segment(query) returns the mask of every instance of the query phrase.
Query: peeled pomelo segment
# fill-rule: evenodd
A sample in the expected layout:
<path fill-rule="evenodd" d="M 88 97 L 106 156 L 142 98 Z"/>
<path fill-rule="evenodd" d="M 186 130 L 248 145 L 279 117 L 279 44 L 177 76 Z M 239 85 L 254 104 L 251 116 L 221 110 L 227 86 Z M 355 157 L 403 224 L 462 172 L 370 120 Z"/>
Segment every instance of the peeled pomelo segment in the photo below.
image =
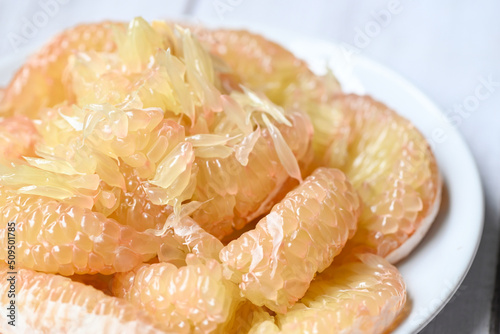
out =
<path fill-rule="evenodd" d="M 16 261 L 20 266 L 34 270 L 65 275 L 96 273 L 108 274 L 130 270 L 139 264 L 150 259 L 156 255 L 157 242 L 156 237 L 136 231 L 132 228 L 118 224 L 115 220 L 107 218 L 101 214 L 78 206 L 59 202 L 46 197 L 25 195 L 13 193 L 3 187 L 0 191 L 0 244 L 1 248 L 0 259 L 7 259 L 7 230 L 9 222 L 15 222 L 16 226 L 17 257 Z"/>
<path fill-rule="evenodd" d="M 242 164 L 235 153 L 226 158 L 215 158 L 209 159 L 197 158 L 193 164 L 198 168 L 196 189 L 191 199 L 202 202 L 210 201 L 193 214 L 193 219 L 209 232 L 221 239 L 235 230 L 243 228 L 246 224 L 268 211 L 276 201 L 276 194 L 281 191 L 289 178 L 289 174 L 281 162 L 276 150 L 275 144 L 268 130 L 263 128 L 259 133 L 255 142 L 246 157 L 246 165 Z M 287 117 L 292 126 L 278 124 L 277 127 L 296 160 L 302 165 L 306 165 L 310 157 L 310 139 L 312 134 L 308 117 L 300 113 L 292 113 Z"/>
<path fill-rule="evenodd" d="M 442 182 L 435 158 L 427 142 L 414 125 L 381 103 L 370 98 L 352 95 L 346 95 L 337 97 L 335 108 L 341 111 L 349 121 L 350 125 L 349 141 L 346 160 L 340 168 L 344 171 L 358 191 L 365 205 L 361 216 L 356 235 L 346 246 L 350 251 L 357 248 L 372 252 L 384 257 L 390 255 L 391 262 L 395 262 L 407 255 L 418 242 L 414 237 L 422 238 L 436 216 L 440 201 Z M 410 249 L 399 248 L 411 239 Z"/>
<path fill-rule="evenodd" d="M 297 109 L 307 113 L 310 117 L 314 128 L 313 144 L 315 155 L 316 167 L 321 166 L 318 158 L 323 158 L 328 148 L 336 147 L 337 151 L 329 157 L 333 160 L 341 161 L 345 156 L 345 146 L 348 127 L 341 114 L 332 108 L 332 102 L 340 90 L 340 85 L 330 71 L 323 75 L 315 75 L 309 68 L 307 63 L 295 57 L 292 53 L 281 46 L 257 34 L 242 30 L 224 30 L 194 29 L 196 35 L 199 39 L 210 51 L 212 55 L 221 58 L 224 65 L 218 72 L 222 85 L 228 91 L 239 90 L 240 83 L 252 89 L 263 93 L 275 103 L 288 109 Z"/>
<path fill-rule="evenodd" d="M 274 206 L 270 213 L 258 223 L 255 229 L 247 232 L 237 239 L 229 243 L 221 252 L 220 257 L 225 267 L 225 276 L 239 285 L 242 295 L 258 306 L 264 305 L 277 313 L 283 313 L 299 299 L 303 296 L 317 272 L 321 272 L 328 267 L 347 241 L 355 232 L 360 208 L 357 194 L 342 172 L 334 169 L 319 168 L 300 185 L 292 191 L 278 204 Z"/>
<path fill-rule="evenodd" d="M 67 30 L 54 38 L 39 51 L 31 56 L 28 60 L 19 70 L 5 90 L 0 103 L 0 113 L 4 116 L 19 114 L 25 115 L 35 119 L 39 110 L 44 107 L 51 107 L 66 100 L 71 97 L 68 86 L 64 83 L 63 74 L 68 62 L 68 58 L 76 52 L 83 52 L 92 50 L 99 51 L 112 51 L 116 49 L 113 37 L 113 27 L 119 30 L 124 29 L 122 25 L 109 22 L 105 22 L 97 24 L 85 24 Z"/>
<path fill-rule="evenodd" d="M 240 300 L 236 285 L 222 278 L 222 266 L 215 260 L 200 260 L 191 255 L 186 259 L 187 265 L 179 268 L 169 263 L 162 263 L 140 266 L 129 272 L 115 275 L 113 286 L 114 294 L 129 301 L 133 304 L 148 311 L 159 322 L 164 323 L 169 332 L 182 333 L 210 333 L 217 332 L 233 314 Z"/>
<path fill-rule="evenodd" d="M 8 326 L 8 318 L 3 314 L 0 328 L 3 333 L 114 333 L 141 333 L 156 334 L 164 333 L 163 325 L 155 322 L 154 318 L 125 300 L 108 296 L 92 287 L 76 282 L 61 276 L 36 272 L 28 269 L 18 269 L 15 277 L 16 305 L 16 327 Z M 11 287 L 8 278 L 12 277 L 5 265 L 0 272 L 1 281 L 0 286 L 1 295 L 0 302 L 3 308 L 7 308 L 10 303 L 8 292 Z"/>
<path fill-rule="evenodd" d="M 275 321 L 269 320 L 257 324 L 249 333 L 307 333 L 311 332 L 324 333 L 383 333 L 389 328 L 403 309 L 406 301 L 406 288 L 400 273 L 384 259 L 378 256 L 368 253 L 351 257 L 351 261 L 340 264 L 335 264 L 319 275 L 312 283 L 304 297 L 285 314 L 277 315 Z"/>
<path fill-rule="evenodd" d="M 287 88 L 295 83 L 300 74 L 310 71 L 306 63 L 296 57 L 290 52 L 279 45 L 257 34 L 242 30 L 228 30 L 222 29 L 218 30 L 200 29 L 193 28 L 194 32 L 202 44 L 209 50 L 211 54 L 222 59 L 230 70 L 226 72 L 220 71 L 222 85 L 234 89 L 238 89 L 238 84 L 243 83 L 252 89 L 257 89 L 262 92 L 278 105 L 283 105 L 286 98 Z"/>
<path fill-rule="evenodd" d="M 0 159 L 2 164 L 6 164 L 8 162 L 18 161 L 18 162 L 23 160 L 23 156 L 34 156 L 35 146 L 41 138 L 37 131 L 33 121 L 24 116 L 13 116 L 13 117 L 0 118 Z"/>

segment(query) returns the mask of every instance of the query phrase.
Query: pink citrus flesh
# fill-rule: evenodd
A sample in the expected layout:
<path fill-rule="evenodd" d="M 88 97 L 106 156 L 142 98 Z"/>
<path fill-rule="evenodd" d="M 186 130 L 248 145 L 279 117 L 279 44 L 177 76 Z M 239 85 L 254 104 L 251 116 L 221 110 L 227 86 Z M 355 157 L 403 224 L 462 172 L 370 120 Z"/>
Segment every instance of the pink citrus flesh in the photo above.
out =
<path fill-rule="evenodd" d="M 340 109 L 350 123 L 350 131 L 345 161 L 339 168 L 345 172 L 357 190 L 364 203 L 364 208 L 361 215 L 357 233 L 347 246 L 350 249 L 362 249 L 388 258 L 393 264 L 407 255 L 418 243 L 434 220 L 439 208 L 442 183 L 436 160 L 426 140 L 415 126 L 383 104 L 368 97 L 348 95 L 338 97 L 334 107 Z"/>
<path fill-rule="evenodd" d="M 418 243 L 432 223 L 439 207 L 442 183 L 436 161 L 422 134 L 408 121 L 373 98 L 341 94 L 338 83 L 331 73 L 319 76 L 287 50 L 261 36 L 246 31 L 187 29 L 168 23 L 137 18 L 128 25 L 108 22 L 84 25 L 63 32 L 27 61 L 0 95 L 0 184 L 0 259 L 7 260 L 7 235 L 9 223 L 15 222 L 20 283 L 19 315 L 35 314 L 23 327 L 25 332 L 66 331 L 146 332 L 249 333 L 355 332 L 380 333 L 389 329 L 405 304 L 406 294 L 401 275 L 384 258 L 393 263 L 407 255 Z"/>
<path fill-rule="evenodd" d="M 140 333 L 157 334 L 164 333 L 162 325 L 157 323 L 147 313 L 122 299 L 108 296 L 90 286 L 73 281 L 68 278 L 57 275 L 36 272 L 28 269 L 19 269 L 15 275 L 9 274 L 5 264 L 0 271 L 1 282 L 0 287 L 1 295 L 0 302 L 6 309 L 10 303 L 8 292 L 11 287 L 11 283 L 8 279 L 14 277 L 15 281 L 16 300 L 16 318 L 15 327 L 8 324 L 8 318 L 3 314 L 1 327 L 2 333 L 81 333 L 85 332 L 106 333 Z"/>
<path fill-rule="evenodd" d="M 269 214 L 257 223 L 256 228 L 245 233 L 237 239 L 229 243 L 221 252 L 220 257 L 225 266 L 226 276 L 239 285 L 242 294 L 256 305 L 265 306 L 276 312 L 283 313 L 304 295 L 316 273 L 322 271 L 328 267 L 350 237 L 354 234 L 360 207 L 357 194 L 342 172 L 334 169 L 320 168 L 304 180 L 302 184 L 287 194 L 279 204 L 275 205 Z"/>
<path fill-rule="evenodd" d="M 178 333 L 214 333 L 234 316 L 235 309 L 239 302 L 236 285 L 223 279 L 221 265 L 215 260 L 201 261 L 190 255 L 187 259 L 187 264 L 179 268 L 169 263 L 161 263 L 149 265 L 143 265 L 127 273 L 115 275 L 113 286 L 114 294 L 129 301 L 136 306 L 144 309 L 157 319 L 157 321 L 165 324 L 168 331 Z"/>
<path fill-rule="evenodd" d="M 398 270 L 381 257 L 369 253 L 359 255 L 340 265 L 335 264 L 317 277 L 312 283 L 306 295 L 285 314 L 276 316 L 274 320 L 264 320 L 254 326 L 249 333 L 255 334 L 260 333 L 367 333 L 375 334 L 382 333 L 389 329 L 404 307 L 406 300 L 406 290 L 404 282 Z"/>

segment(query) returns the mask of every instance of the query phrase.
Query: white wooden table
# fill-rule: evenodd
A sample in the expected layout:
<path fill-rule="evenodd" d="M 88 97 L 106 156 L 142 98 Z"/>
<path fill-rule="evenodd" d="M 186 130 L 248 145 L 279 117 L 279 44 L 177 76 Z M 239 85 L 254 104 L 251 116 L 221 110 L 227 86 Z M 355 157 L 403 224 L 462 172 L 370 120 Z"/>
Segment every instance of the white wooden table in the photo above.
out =
<path fill-rule="evenodd" d="M 465 103 L 484 79 L 490 77 L 495 81 L 500 81 L 500 1 L 490 0 L 467 1 L 463 0 L 359 0 L 355 2 L 351 0 L 271 0 L 153 0 L 128 2 L 116 0 L 51 0 L 29 1 L 0 0 L 0 58 L 21 55 L 25 49 L 39 46 L 58 31 L 77 22 L 94 21 L 109 19 L 126 20 L 139 15 L 148 19 L 163 18 L 177 18 L 188 15 L 200 20 L 212 20 L 251 21 L 311 35 L 335 42 L 343 42 L 357 47 L 361 53 L 393 69 L 411 81 L 448 113 L 456 112 L 455 106 Z M 486 199 L 486 217 L 482 242 L 475 261 L 466 279 L 453 299 L 421 333 L 488 333 L 490 329 L 492 301 L 499 235 L 500 199 L 500 86 L 495 86 L 488 98 L 481 100 L 479 105 L 467 112 L 458 128 L 465 138 L 475 157 L 482 177 Z M 367 42 L 359 32 L 369 28 L 380 14 L 385 18 L 379 24 L 382 28 L 376 29 Z M 381 13 L 393 13 L 389 17 Z"/>

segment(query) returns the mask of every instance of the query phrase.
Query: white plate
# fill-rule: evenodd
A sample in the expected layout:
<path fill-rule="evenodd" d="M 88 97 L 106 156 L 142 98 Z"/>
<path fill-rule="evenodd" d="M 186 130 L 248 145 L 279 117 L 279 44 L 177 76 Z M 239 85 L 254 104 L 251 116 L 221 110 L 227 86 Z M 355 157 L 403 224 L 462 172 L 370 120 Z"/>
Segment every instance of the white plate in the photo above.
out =
<path fill-rule="evenodd" d="M 479 175 L 473 159 L 466 145 L 456 130 L 448 125 L 436 105 L 413 86 L 394 72 L 364 57 L 354 55 L 347 57 L 345 50 L 333 44 L 316 39 L 258 25 L 224 22 L 224 26 L 241 27 L 260 33 L 292 50 L 295 54 L 309 62 L 314 69 L 322 71 L 327 63 L 338 76 L 343 85 L 350 91 L 368 94 L 385 103 L 412 121 L 431 142 L 441 171 L 444 177 L 445 188 L 443 202 L 438 218 L 423 241 L 409 257 L 397 265 L 405 279 L 412 307 L 408 316 L 394 332 L 401 334 L 416 333 L 432 320 L 450 299 L 463 280 L 474 258 L 482 234 L 484 201 Z M 0 84 L 5 84 L 24 59 L 22 54 L 0 62 Z M 213 24 L 208 25 L 221 25 L 220 21 Z"/>
<path fill-rule="evenodd" d="M 254 24 L 224 22 L 224 26 L 235 28 L 240 27 L 259 33 L 283 45 L 310 64 L 315 71 L 324 71 L 327 63 L 347 91 L 370 95 L 383 102 L 414 123 L 431 144 L 443 176 L 445 186 L 443 200 L 438 217 L 420 245 L 404 260 L 397 264 L 406 282 L 412 310 L 393 333 L 399 334 L 417 333 L 435 317 L 451 298 L 459 287 L 471 265 L 480 242 L 484 218 L 484 199 L 479 174 L 473 158 L 467 146 L 456 129 L 448 124 L 437 106 L 410 83 L 397 74 L 383 66 L 365 57 L 354 54 L 350 56 L 348 51 L 337 45 L 311 37 Z M 221 24 L 208 22 L 209 26 L 221 26 Z"/>

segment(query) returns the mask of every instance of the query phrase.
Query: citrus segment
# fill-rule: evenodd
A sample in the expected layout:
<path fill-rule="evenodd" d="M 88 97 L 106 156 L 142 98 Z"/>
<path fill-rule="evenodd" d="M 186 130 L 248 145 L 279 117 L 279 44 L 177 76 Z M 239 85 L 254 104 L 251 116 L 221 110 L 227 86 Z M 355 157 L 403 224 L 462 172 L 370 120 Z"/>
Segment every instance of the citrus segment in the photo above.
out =
<path fill-rule="evenodd" d="M 149 334 L 164 333 L 161 326 L 155 323 L 153 318 L 127 301 L 117 298 L 108 296 L 92 287 L 72 281 L 68 278 L 56 275 L 40 273 L 27 269 L 19 269 L 15 275 L 16 307 L 16 327 L 8 325 L 9 320 L 3 311 L 0 327 L 3 333 L 117 333 L 145 333 Z M 1 281 L 0 286 L 2 308 L 6 309 L 9 304 L 8 292 L 11 284 L 8 280 L 12 275 L 7 273 L 7 269 L 5 266 L 0 272 Z"/>
<path fill-rule="evenodd" d="M 23 267 L 51 273 L 59 273 L 65 275 L 95 273 L 111 274 L 130 270 L 137 265 L 148 260 L 156 255 L 157 242 L 153 236 L 145 233 L 140 233 L 129 227 L 121 225 L 111 219 L 106 218 L 101 214 L 76 206 L 59 202 L 45 197 L 20 194 L 14 194 L 5 189 L 0 189 L 0 259 L 7 259 L 7 227 L 9 222 L 16 222 L 17 262 Z"/>
<path fill-rule="evenodd" d="M 51 107 L 66 100 L 72 94 L 68 94 L 68 87 L 64 84 L 63 76 L 69 56 L 77 52 L 83 52 L 92 50 L 99 51 L 110 51 L 115 50 L 116 46 L 113 40 L 113 27 L 121 29 L 119 25 L 108 22 L 82 25 L 69 29 L 57 36 L 29 59 L 19 70 L 5 90 L 0 103 L 0 114 L 7 116 L 14 114 L 22 114 L 34 118 L 42 107 Z"/>
<path fill-rule="evenodd" d="M 235 153 L 226 158 L 196 159 L 194 164 L 198 167 L 197 180 L 197 186 L 192 199 L 203 202 L 210 201 L 193 214 L 194 220 L 210 233 L 220 238 L 230 234 L 233 230 L 242 228 L 249 222 L 265 213 L 275 204 L 277 192 L 281 191 L 289 178 L 289 174 L 279 159 L 274 142 L 268 129 L 263 129 L 247 157 L 246 165 L 242 165 Z M 310 145 L 310 137 L 312 133 L 307 117 L 300 113 L 294 113 L 287 116 L 292 126 L 279 125 L 280 132 L 296 159 L 303 163 L 307 162 Z"/>
<path fill-rule="evenodd" d="M 192 144 L 185 141 L 184 127 L 172 120 L 163 119 L 163 112 L 156 108 L 140 109 L 106 105 L 90 105 L 83 108 L 62 105 L 56 108 L 44 110 L 41 114 L 41 120 L 37 126 L 42 139 L 36 150 L 41 159 L 30 159 L 29 163 L 34 169 L 31 174 L 43 172 L 48 178 L 55 179 L 81 177 L 97 179 L 100 187 L 92 188 L 93 192 L 81 196 L 86 200 L 87 206 L 108 216 L 114 213 L 113 218 L 142 230 L 154 227 L 158 220 L 162 220 L 170 212 L 164 205 L 171 203 L 175 197 L 182 197 L 187 186 L 184 182 L 186 176 L 190 178 L 192 161 L 194 157 Z M 80 193 L 69 184 L 65 184 L 69 195 L 58 199 L 67 199 Z M 39 194 L 49 197 L 58 198 L 47 191 Z M 151 209 L 146 218 L 144 209 Z M 141 216 L 147 220 L 135 220 Z"/>
<path fill-rule="evenodd" d="M 361 216 L 356 235 L 348 244 L 349 249 L 362 248 L 384 257 L 389 256 L 392 263 L 407 255 L 416 244 L 414 240 L 409 249 L 399 248 L 414 235 L 422 237 L 434 219 L 440 202 L 442 183 L 436 160 L 427 142 L 414 125 L 381 103 L 370 98 L 352 95 L 338 96 L 334 107 L 341 110 L 350 123 L 349 145 L 346 161 L 340 168 L 344 171 L 358 191 L 365 205 Z"/>
<path fill-rule="evenodd" d="M 312 283 L 305 296 L 285 314 L 276 316 L 276 322 L 269 320 L 258 324 L 249 332 L 253 334 L 260 333 L 342 333 L 384 333 L 391 325 L 398 315 L 402 311 L 406 301 L 406 289 L 402 278 L 397 269 L 382 258 L 372 254 L 361 254 L 357 260 L 339 265 L 334 265 L 316 278 Z"/>
<path fill-rule="evenodd" d="M 340 91 L 340 86 L 330 71 L 325 75 L 316 75 L 311 71 L 306 63 L 278 44 L 271 41 L 260 35 L 243 30 L 232 30 L 220 29 L 216 30 L 202 29 L 194 29 L 196 35 L 212 54 L 222 59 L 228 67 L 223 67 L 219 72 L 222 86 L 230 90 L 239 88 L 240 84 L 263 93 L 275 103 L 288 109 L 300 110 L 308 114 L 314 127 L 313 146 L 316 157 L 323 157 L 327 149 L 334 144 L 339 149 L 331 159 L 341 159 L 345 151 L 345 137 L 348 124 L 343 119 L 341 113 L 331 107 L 331 102 Z"/>
<path fill-rule="evenodd" d="M 287 309 L 303 296 L 315 274 L 327 268 L 342 248 L 349 237 L 354 234 L 359 213 L 359 201 L 356 193 L 342 172 L 334 169 L 319 168 L 279 203 L 274 206 L 270 213 L 258 223 L 255 229 L 247 232 L 237 239 L 229 243 L 221 252 L 220 257 L 225 266 L 225 275 L 240 286 L 242 294 L 256 305 L 264 305 L 276 312 L 285 313 Z"/>
<path fill-rule="evenodd" d="M 221 265 L 215 260 L 199 261 L 192 255 L 187 258 L 187 265 L 180 268 L 168 263 L 162 263 L 140 266 L 130 272 L 115 275 L 113 286 L 114 294 L 129 301 L 135 305 L 145 309 L 160 322 L 165 324 L 170 332 L 181 333 L 212 333 L 217 331 L 232 315 L 238 302 L 237 287 L 232 283 L 223 279 Z"/>

